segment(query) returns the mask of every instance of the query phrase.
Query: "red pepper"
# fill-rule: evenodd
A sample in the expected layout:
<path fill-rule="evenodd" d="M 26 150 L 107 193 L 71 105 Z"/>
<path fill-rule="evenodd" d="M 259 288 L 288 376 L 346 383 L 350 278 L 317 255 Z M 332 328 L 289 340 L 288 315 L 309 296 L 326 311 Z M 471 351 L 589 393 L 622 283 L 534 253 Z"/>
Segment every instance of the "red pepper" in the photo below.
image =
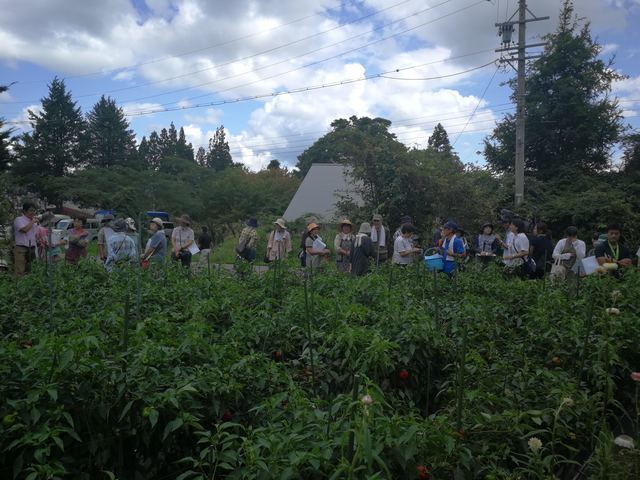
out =
<path fill-rule="evenodd" d="M 418 474 L 418 478 L 421 479 L 428 479 L 429 475 L 427 467 L 423 465 L 419 465 L 415 467 Z"/>
<path fill-rule="evenodd" d="M 230 422 L 233 418 L 233 413 L 228 410 L 226 410 L 222 415 L 222 417 L 221 417 L 224 422 Z"/>
<path fill-rule="evenodd" d="M 409 377 L 410 376 L 408 371 L 403 369 L 404 370 L 400 370 L 399 375 L 399 377 L 403 380 L 407 380 Z"/>

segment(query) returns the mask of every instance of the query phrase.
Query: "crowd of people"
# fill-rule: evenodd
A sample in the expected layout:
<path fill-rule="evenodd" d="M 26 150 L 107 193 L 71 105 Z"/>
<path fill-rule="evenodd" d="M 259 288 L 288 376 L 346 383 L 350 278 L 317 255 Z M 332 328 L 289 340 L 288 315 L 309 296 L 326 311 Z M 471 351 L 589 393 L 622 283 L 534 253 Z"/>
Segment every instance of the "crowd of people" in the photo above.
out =
<path fill-rule="evenodd" d="M 360 223 L 358 230 L 347 217 L 339 222 L 331 250 L 322 238 L 323 226 L 317 218 L 310 218 L 301 239 L 298 257 L 303 268 L 320 270 L 333 261 L 338 271 L 356 276 L 367 274 L 372 266 L 388 262 L 402 268 L 434 255 L 441 260 L 440 271 L 451 277 L 473 259 L 482 264 L 501 263 L 508 274 L 540 279 L 549 274 L 555 278 L 570 279 L 590 272 L 588 265 L 603 269 L 624 270 L 633 264 L 630 249 L 621 242 L 622 228 L 617 224 L 609 224 L 605 236 L 597 233 L 592 236 L 589 252 L 586 243 L 578 238 L 578 229 L 572 226 L 566 229 L 565 236 L 554 245 L 547 225 L 539 221 L 531 228 L 523 219 L 513 218 L 502 222 L 502 235 L 491 222 L 483 224 L 477 235 L 470 236 L 455 222 L 450 220 L 437 225 L 432 239 L 422 240 L 410 216 L 403 216 L 393 235 L 384 223 L 382 215 L 374 214 L 369 222 Z M 98 259 L 108 272 L 122 264 L 140 263 L 144 269 L 163 262 L 169 257 L 186 268 L 190 268 L 193 255 L 199 253 L 199 268 L 207 263 L 212 249 L 212 237 L 205 226 L 197 239 L 189 216 L 185 214 L 178 218 L 178 224 L 167 239 L 162 218 L 151 218 L 148 224 L 148 239 L 143 247 L 140 242 L 140 235 L 132 218 L 115 218 L 108 213 L 101 218 L 101 227 L 97 235 Z M 63 260 L 70 265 L 88 256 L 89 234 L 81 218 L 73 218 L 73 224 L 63 239 L 51 234 L 55 215 L 49 212 L 37 216 L 36 206 L 28 202 L 14 222 L 14 268 L 17 276 L 25 275 L 34 260 L 54 262 Z M 288 258 L 293 250 L 292 236 L 284 219 L 277 218 L 267 238 L 264 262 L 270 263 Z M 251 218 L 246 223 L 239 236 L 235 249 L 238 260 L 250 263 L 256 261 L 259 236 L 257 219 Z"/>
<path fill-rule="evenodd" d="M 591 251 L 587 252 L 585 241 L 579 240 L 577 227 L 566 228 L 565 236 L 554 245 L 547 224 L 540 222 L 535 224 L 531 230 L 523 219 L 515 218 L 502 222 L 503 234 L 498 233 L 494 224 L 485 223 L 477 234 L 471 237 L 455 222 L 450 220 L 437 227 L 432 240 L 422 241 L 410 217 L 404 215 L 392 236 L 380 214 L 374 214 L 370 222 L 361 223 L 356 233 L 353 223 L 347 218 L 340 220 L 333 242 L 333 251 L 328 248 L 321 235 L 322 226 L 318 219 L 311 218 L 301 238 L 299 256 L 301 266 L 311 269 L 321 269 L 333 259 L 338 271 L 360 276 L 370 271 L 370 266 L 390 261 L 393 265 L 406 266 L 422 260 L 429 253 L 434 254 L 442 260 L 441 271 L 450 277 L 472 260 L 485 264 L 494 262 L 503 265 L 507 274 L 542 280 L 548 273 L 555 278 L 570 279 L 593 272 L 584 266 L 583 260 L 591 258 L 595 267 L 624 270 L 633 264 L 630 250 L 621 241 L 622 227 L 614 223 L 608 225 L 606 234 L 593 234 Z M 265 261 L 270 262 L 288 257 L 292 250 L 292 241 L 284 219 L 275 220 L 273 231 L 269 234 Z M 238 258 L 251 262 L 256 258 L 258 237 L 256 219 L 250 219 L 241 233 L 236 249 Z M 640 248 L 635 255 L 640 256 Z"/>

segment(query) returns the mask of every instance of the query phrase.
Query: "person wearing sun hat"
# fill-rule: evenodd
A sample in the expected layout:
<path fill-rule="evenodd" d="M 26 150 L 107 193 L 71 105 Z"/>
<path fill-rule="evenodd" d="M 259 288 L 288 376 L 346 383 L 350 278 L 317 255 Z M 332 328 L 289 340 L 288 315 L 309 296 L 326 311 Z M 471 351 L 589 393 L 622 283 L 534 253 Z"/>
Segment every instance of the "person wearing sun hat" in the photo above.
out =
<path fill-rule="evenodd" d="M 274 229 L 270 234 L 268 238 L 266 258 L 269 262 L 284 259 L 292 251 L 292 243 L 290 234 L 286 227 L 285 219 L 279 218 L 274 223 Z"/>
<path fill-rule="evenodd" d="M 339 230 L 334 239 L 334 247 L 336 254 L 336 265 L 339 272 L 349 272 L 351 265 L 350 258 L 355 238 L 353 234 L 353 225 L 347 218 L 343 218 L 339 224 Z"/>
<path fill-rule="evenodd" d="M 236 247 L 236 252 L 239 257 L 249 262 L 253 262 L 256 257 L 256 248 L 258 240 L 258 234 L 257 232 L 258 222 L 256 218 L 250 218 L 245 224 L 245 228 L 241 231 L 237 246 Z"/>
<path fill-rule="evenodd" d="M 131 263 L 138 260 L 138 255 L 135 241 L 125 234 L 127 227 L 124 219 L 119 219 L 113 222 L 112 228 L 114 233 L 108 238 L 108 243 L 107 247 L 109 253 L 105 262 L 105 268 L 111 272 L 117 264 Z"/>
<path fill-rule="evenodd" d="M 305 242 L 306 256 L 306 267 L 315 270 L 320 269 L 322 257 L 330 254 L 330 251 L 327 249 L 325 244 L 319 234 L 320 225 L 316 223 L 310 223 L 307 227 L 307 231 L 308 235 Z"/>
<path fill-rule="evenodd" d="M 181 261 L 182 266 L 186 268 L 190 268 L 192 254 L 188 248 L 195 242 L 195 234 L 191 227 L 191 220 L 188 214 L 184 214 L 178 218 L 179 226 L 174 228 L 171 236 L 172 250 L 172 258 L 176 261 Z"/>
<path fill-rule="evenodd" d="M 144 266 L 147 262 L 157 263 L 161 263 L 164 259 L 166 255 L 167 240 L 163 230 L 163 224 L 162 219 L 155 217 L 149 223 L 149 231 L 151 236 L 147 242 L 145 250 L 141 256 L 141 260 Z"/>

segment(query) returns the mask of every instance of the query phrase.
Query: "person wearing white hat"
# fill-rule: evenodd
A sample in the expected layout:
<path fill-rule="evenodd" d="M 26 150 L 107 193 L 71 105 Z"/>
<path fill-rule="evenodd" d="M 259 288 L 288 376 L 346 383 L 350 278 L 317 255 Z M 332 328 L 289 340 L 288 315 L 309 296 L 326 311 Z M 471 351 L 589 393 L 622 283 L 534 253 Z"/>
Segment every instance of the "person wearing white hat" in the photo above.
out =
<path fill-rule="evenodd" d="M 292 244 L 290 234 L 286 227 L 285 219 L 279 218 L 274 223 L 274 229 L 270 234 L 268 238 L 266 259 L 270 262 L 283 259 L 292 251 Z"/>
<path fill-rule="evenodd" d="M 339 272 L 349 272 L 351 267 L 350 259 L 355 237 L 353 234 L 353 224 L 346 218 L 339 223 L 339 231 L 334 239 L 334 246 L 336 254 L 336 265 Z"/>
<path fill-rule="evenodd" d="M 151 236 L 147 242 L 145 250 L 141 257 L 142 266 L 146 266 L 151 262 L 156 263 L 160 263 L 165 260 L 167 245 L 167 240 L 163 230 L 163 224 L 162 219 L 155 217 L 149 222 L 149 231 Z"/>

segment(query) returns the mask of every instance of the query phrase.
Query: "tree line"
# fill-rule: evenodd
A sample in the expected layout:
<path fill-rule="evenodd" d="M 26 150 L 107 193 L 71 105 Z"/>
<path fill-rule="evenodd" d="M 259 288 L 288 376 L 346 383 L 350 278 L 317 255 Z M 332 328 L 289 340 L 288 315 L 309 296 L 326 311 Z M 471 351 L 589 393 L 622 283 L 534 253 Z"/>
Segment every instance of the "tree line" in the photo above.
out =
<path fill-rule="evenodd" d="M 342 163 L 350 166 L 365 204 L 360 206 L 345 196 L 340 203 L 341 211 L 355 220 L 366 217 L 373 211 L 381 212 L 391 223 L 408 214 L 425 229 L 439 219 L 454 218 L 469 229 L 495 218 L 500 210 L 512 206 L 515 147 L 515 115 L 506 114 L 483 143 L 486 166 L 464 164 L 452 147 L 445 129 L 438 123 L 423 149 L 405 147 L 390 130 L 392 123 L 384 118 L 355 117 L 336 119 L 328 132 L 300 154 L 294 171 L 284 170 L 276 159 L 263 172 L 251 173 L 233 161 L 223 127 L 219 127 L 206 148 L 195 150 L 173 123 L 137 143 L 125 116 L 113 99 L 102 97 L 85 118 L 61 79 L 52 80 L 40 113 L 29 112 L 32 131 L 17 138 L 0 123 L 0 170 L 9 173 L 12 182 L 53 200 L 72 199 L 82 204 L 137 211 L 153 207 L 176 212 L 189 211 L 196 219 L 226 225 L 248 216 L 281 215 L 304 175 L 313 163 Z M 624 124 L 621 107 L 611 93 L 613 83 L 625 78 L 614 69 L 613 59 L 602 59 L 602 47 L 592 37 L 589 25 L 576 18 L 571 0 L 564 1 L 557 30 L 546 37 L 545 55 L 530 64 L 527 79 L 526 112 L 526 201 L 519 211 L 523 216 L 545 220 L 559 229 L 576 224 L 584 233 L 596 230 L 613 220 L 626 222 L 628 234 L 640 239 L 640 134 Z M 515 101 L 515 79 L 510 83 Z M 619 152 L 619 164 L 612 159 Z"/>

